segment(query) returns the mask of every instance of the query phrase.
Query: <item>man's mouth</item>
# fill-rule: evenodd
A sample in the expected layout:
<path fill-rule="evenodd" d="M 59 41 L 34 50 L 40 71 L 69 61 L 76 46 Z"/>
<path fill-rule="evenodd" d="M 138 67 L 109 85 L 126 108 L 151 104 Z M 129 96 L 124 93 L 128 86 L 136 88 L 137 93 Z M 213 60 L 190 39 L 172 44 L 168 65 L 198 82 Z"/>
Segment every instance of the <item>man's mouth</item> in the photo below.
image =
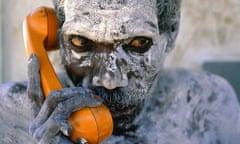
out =
<path fill-rule="evenodd" d="M 119 88 L 112 90 L 108 90 L 104 88 L 102 88 L 98 87 L 100 88 L 95 88 L 94 90 L 98 96 L 99 95 L 103 100 L 105 105 L 107 105 L 112 115 L 114 123 L 114 129 L 127 129 L 131 127 L 133 122 L 136 117 L 140 112 L 143 106 L 144 100 L 145 99 L 142 99 L 132 98 L 135 97 L 126 91 L 129 91 L 123 88 Z"/>
<path fill-rule="evenodd" d="M 122 108 L 117 108 L 113 106 L 110 106 L 109 108 L 112 113 L 112 116 L 115 118 L 123 116 L 126 116 L 134 114 L 138 108 L 136 105 L 129 105 L 128 107 Z"/>
<path fill-rule="evenodd" d="M 136 107 L 140 104 L 141 104 L 144 99 L 142 99 L 142 96 L 138 96 L 141 94 L 135 94 L 138 92 L 135 92 L 131 91 L 126 88 L 118 88 L 111 90 L 106 89 L 102 87 L 97 87 L 93 89 L 94 92 L 103 99 L 104 103 L 113 111 L 124 111 L 127 109 L 134 109 L 134 107 Z M 126 113 L 128 113 L 127 111 Z"/>

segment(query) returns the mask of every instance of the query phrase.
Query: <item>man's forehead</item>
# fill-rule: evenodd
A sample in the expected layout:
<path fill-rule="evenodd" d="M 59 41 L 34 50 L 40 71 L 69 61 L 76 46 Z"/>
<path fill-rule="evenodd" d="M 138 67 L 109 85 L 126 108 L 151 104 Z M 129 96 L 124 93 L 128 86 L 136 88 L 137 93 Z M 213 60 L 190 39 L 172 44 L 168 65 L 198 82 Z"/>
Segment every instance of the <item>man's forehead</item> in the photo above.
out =
<path fill-rule="evenodd" d="M 81 34 L 91 38 L 96 39 L 100 41 L 111 41 L 114 39 L 123 39 L 132 36 L 126 35 L 132 33 L 136 35 L 141 35 L 141 33 L 148 33 L 152 31 L 156 31 L 157 27 L 156 8 L 156 4 L 155 0 L 66 0 L 64 5 L 65 9 L 65 24 L 68 23 L 68 33 L 73 33 L 78 32 Z M 147 30 L 144 32 L 143 30 Z"/>
<path fill-rule="evenodd" d="M 85 9 L 94 10 L 118 10 L 124 8 L 142 8 L 150 6 L 151 7 L 156 5 L 156 1 L 154 0 L 65 0 L 65 7 L 67 7 L 67 9 L 72 9 L 72 8 L 76 10 L 81 10 Z"/>

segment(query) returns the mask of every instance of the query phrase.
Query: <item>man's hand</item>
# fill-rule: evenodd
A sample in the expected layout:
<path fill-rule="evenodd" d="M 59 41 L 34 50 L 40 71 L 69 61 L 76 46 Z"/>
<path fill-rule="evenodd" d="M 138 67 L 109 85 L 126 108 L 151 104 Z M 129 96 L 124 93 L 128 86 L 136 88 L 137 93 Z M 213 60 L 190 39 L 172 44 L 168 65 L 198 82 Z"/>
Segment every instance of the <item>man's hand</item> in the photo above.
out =
<path fill-rule="evenodd" d="M 31 55 L 28 64 L 28 90 L 27 88 L 28 97 L 31 102 L 32 116 L 33 116 L 32 121 L 30 125 L 30 134 L 41 144 L 58 144 L 62 143 L 67 144 L 71 144 L 67 137 L 71 134 L 71 129 L 72 129 L 67 120 L 71 113 L 77 110 L 86 106 L 93 107 L 101 104 L 101 101 L 95 97 L 95 95 L 89 90 L 81 87 L 65 88 L 61 90 L 52 91 L 46 98 L 45 101 L 41 87 L 39 71 L 39 63 L 37 58 L 35 55 Z M 82 143 L 81 137 L 78 143 Z"/>

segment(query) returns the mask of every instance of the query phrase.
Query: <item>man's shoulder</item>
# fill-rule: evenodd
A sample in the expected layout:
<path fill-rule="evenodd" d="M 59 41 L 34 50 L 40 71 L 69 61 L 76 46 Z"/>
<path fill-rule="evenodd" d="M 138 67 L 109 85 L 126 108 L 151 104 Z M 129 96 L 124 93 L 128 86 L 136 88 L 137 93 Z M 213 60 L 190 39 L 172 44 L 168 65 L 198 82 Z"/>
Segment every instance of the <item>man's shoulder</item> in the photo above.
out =
<path fill-rule="evenodd" d="M 1 101 L 0 105 L 1 109 L 11 109 L 11 108 L 15 109 L 17 107 L 25 108 L 27 105 L 28 101 L 26 92 L 27 88 L 27 82 L 9 82 L 7 83 L 1 83 L 0 86 L 0 99 Z"/>
<path fill-rule="evenodd" d="M 223 78 L 217 75 L 215 75 L 205 71 L 192 71 L 184 69 L 165 69 L 159 73 L 155 82 L 153 88 L 151 92 L 153 97 L 153 101 L 158 101 L 164 105 L 168 102 L 172 104 L 188 106 L 192 107 L 191 109 L 198 107 L 204 107 L 213 111 L 218 111 L 221 109 L 229 114 L 233 110 L 239 109 L 239 103 L 236 95 L 233 89 L 229 83 Z"/>
<path fill-rule="evenodd" d="M 209 93 L 211 92 L 215 92 L 215 94 L 223 95 L 223 94 L 235 96 L 236 95 L 232 87 L 227 80 L 219 76 L 206 71 L 195 71 L 189 70 L 182 68 L 173 68 L 171 69 L 165 69 L 159 72 L 159 73 L 156 80 L 154 85 L 155 89 L 160 87 L 165 89 L 167 91 L 178 91 L 180 92 L 185 90 L 189 92 L 191 91 L 200 94 L 206 94 L 205 92 Z"/>
<path fill-rule="evenodd" d="M 25 143 L 30 144 L 34 143 L 32 139 L 28 134 L 28 126 L 30 117 L 30 113 L 31 109 L 30 109 L 26 91 L 27 89 L 27 82 L 7 82 L 9 83 L 4 83 L 0 84 L 0 119 L 0 129 L 1 127 L 0 134 L 0 143 L 9 144 L 16 144 Z M 25 140 L 27 139 L 28 141 Z"/>
<path fill-rule="evenodd" d="M 151 98 L 147 102 L 144 110 L 139 118 L 143 128 L 147 129 L 150 136 L 149 139 L 152 139 L 152 137 L 155 133 L 159 133 L 159 137 L 174 136 L 172 139 L 165 139 L 170 143 L 178 141 L 185 141 L 190 143 L 194 143 L 194 140 L 201 141 L 204 143 L 214 142 L 218 141 L 222 143 L 227 143 L 230 141 L 235 144 L 238 140 L 240 123 L 239 118 L 239 103 L 233 90 L 227 81 L 216 75 L 203 71 L 191 71 L 184 69 L 166 69 L 159 72 L 151 92 Z M 150 126 L 151 121 L 154 121 L 153 127 Z M 154 134 L 150 132 L 154 129 Z M 214 135 L 216 137 L 207 137 Z M 154 128 L 158 127 L 158 129 Z"/>
<path fill-rule="evenodd" d="M 27 93 L 26 91 L 27 87 L 27 83 L 25 82 L 7 82 L 9 83 L 4 83 L 0 84 L 0 99 L 1 103 L 0 104 L 0 108 L 1 110 L 0 115 L 6 115 L 17 114 L 17 115 L 25 113 L 25 111 L 29 109 L 29 101 L 27 97 Z"/>
<path fill-rule="evenodd" d="M 21 81 L 23 82 L 13 82 L 1 83 L 0 86 L 0 93 L 1 97 L 15 95 L 26 95 L 27 83 L 26 81 Z"/>

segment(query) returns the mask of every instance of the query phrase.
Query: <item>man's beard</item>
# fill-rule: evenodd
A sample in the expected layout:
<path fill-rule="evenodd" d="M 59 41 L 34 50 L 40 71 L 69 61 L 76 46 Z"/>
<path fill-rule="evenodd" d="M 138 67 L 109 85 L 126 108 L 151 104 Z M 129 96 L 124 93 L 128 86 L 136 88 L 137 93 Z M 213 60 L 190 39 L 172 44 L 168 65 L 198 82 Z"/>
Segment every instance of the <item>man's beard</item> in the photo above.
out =
<path fill-rule="evenodd" d="M 146 90 L 144 89 L 132 89 L 127 87 L 123 88 L 117 88 L 112 90 L 108 90 L 102 87 L 98 87 L 94 88 L 95 93 L 98 95 L 104 100 L 104 104 L 106 104 L 110 110 L 113 118 L 114 124 L 114 134 L 120 134 L 124 131 L 131 129 L 134 125 L 133 124 L 134 120 L 140 112 L 143 106 L 146 95 Z"/>

